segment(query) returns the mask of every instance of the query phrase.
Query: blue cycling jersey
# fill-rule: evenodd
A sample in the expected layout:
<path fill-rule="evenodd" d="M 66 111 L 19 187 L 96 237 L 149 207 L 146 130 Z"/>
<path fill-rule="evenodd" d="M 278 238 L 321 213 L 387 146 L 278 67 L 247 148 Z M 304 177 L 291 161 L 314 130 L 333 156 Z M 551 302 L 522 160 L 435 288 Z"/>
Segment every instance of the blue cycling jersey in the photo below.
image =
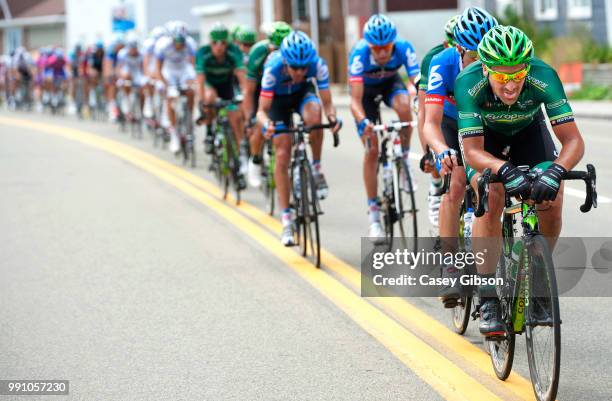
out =
<path fill-rule="evenodd" d="M 329 73 L 327 64 L 323 59 L 317 56 L 308 66 L 304 80 L 298 83 L 293 82 L 287 70 L 287 66 L 284 61 L 280 51 L 274 51 L 268 58 L 264 66 L 264 70 L 261 82 L 261 97 L 273 98 L 276 95 L 289 95 L 297 92 L 303 89 L 313 78 L 316 79 L 318 89 L 329 89 Z"/>
<path fill-rule="evenodd" d="M 110 45 L 109 45 L 105 53 L 105 58 L 112 60 L 113 64 L 113 67 L 116 66 L 118 58 L 118 54 L 119 50 L 118 48 L 119 44 L 112 44 Z"/>
<path fill-rule="evenodd" d="M 371 53 L 370 47 L 365 39 L 361 39 L 352 49 L 349 58 L 349 82 L 362 82 L 366 85 L 376 85 L 386 81 L 392 78 L 397 74 L 399 69 L 404 66 L 409 77 L 413 77 L 419 75 L 419 66 L 416 54 L 412 45 L 407 41 L 402 39 L 398 39 L 394 42 L 393 53 L 388 62 L 384 65 L 377 65 Z"/>
<path fill-rule="evenodd" d="M 445 49 L 445 50 L 434 56 L 431 62 L 428 77 L 428 86 L 426 94 L 425 104 L 433 104 L 444 105 L 444 115 L 450 118 L 457 120 L 457 112 L 454 91 L 454 87 L 456 78 L 462 70 L 461 56 L 455 47 Z"/>

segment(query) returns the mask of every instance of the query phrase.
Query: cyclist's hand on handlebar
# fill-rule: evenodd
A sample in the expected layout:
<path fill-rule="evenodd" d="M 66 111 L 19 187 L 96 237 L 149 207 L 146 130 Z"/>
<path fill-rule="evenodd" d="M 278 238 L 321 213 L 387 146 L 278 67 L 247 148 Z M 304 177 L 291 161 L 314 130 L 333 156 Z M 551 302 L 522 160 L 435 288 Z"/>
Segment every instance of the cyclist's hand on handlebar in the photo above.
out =
<path fill-rule="evenodd" d="M 357 128 L 358 132 L 362 139 L 362 140 L 365 144 L 367 140 L 368 140 L 372 141 L 374 136 L 373 125 L 370 121 L 369 119 L 365 118 L 358 122 L 357 124 Z"/>
<path fill-rule="evenodd" d="M 561 184 L 562 179 L 567 170 L 559 164 L 552 163 L 534 182 L 530 198 L 531 199 L 538 203 L 545 201 L 553 201 L 555 200 Z"/>
<path fill-rule="evenodd" d="M 272 120 L 268 120 L 267 124 L 264 126 L 262 128 L 263 133 L 265 138 L 267 139 L 271 139 L 275 132 L 275 128 L 276 128 L 274 123 Z"/>
<path fill-rule="evenodd" d="M 436 155 L 436 167 L 440 174 L 440 175 L 444 176 L 452 172 L 454 166 L 458 166 L 458 163 L 455 149 L 447 149 L 442 152 Z"/>
<path fill-rule="evenodd" d="M 342 119 L 341 118 L 337 118 L 334 116 L 328 116 L 328 122 L 331 124 L 333 124 L 332 132 L 334 133 L 338 133 L 342 127 L 343 123 Z"/>
<path fill-rule="evenodd" d="M 530 191 L 530 184 L 526 174 L 509 162 L 505 162 L 499 169 L 496 176 L 500 177 L 506 192 L 510 196 L 517 196 L 523 199 L 527 199 Z"/>
<path fill-rule="evenodd" d="M 421 170 L 425 173 L 430 173 L 433 171 L 434 167 L 433 155 L 432 154 L 428 149 L 423 155 L 420 161 L 419 166 Z"/>

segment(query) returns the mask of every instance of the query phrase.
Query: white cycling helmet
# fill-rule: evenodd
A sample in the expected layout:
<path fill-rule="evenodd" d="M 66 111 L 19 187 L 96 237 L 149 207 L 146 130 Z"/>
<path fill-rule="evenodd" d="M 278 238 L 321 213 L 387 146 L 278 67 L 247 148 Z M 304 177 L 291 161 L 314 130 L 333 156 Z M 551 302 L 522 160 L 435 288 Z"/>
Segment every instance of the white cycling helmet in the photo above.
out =
<path fill-rule="evenodd" d="M 163 26 L 157 26 L 151 31 L 150 35 L 152 38 L 156 40 L 162 37 L 163 36 L 167 35 L 167 29 Z"/>

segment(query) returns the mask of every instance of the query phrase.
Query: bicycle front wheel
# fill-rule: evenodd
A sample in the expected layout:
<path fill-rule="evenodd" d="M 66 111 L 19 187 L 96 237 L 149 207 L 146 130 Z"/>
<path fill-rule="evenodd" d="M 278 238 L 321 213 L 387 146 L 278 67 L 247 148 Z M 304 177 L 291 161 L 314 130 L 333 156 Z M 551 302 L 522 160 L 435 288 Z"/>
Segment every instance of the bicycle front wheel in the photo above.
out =
<path fill-rule="evenodd" d="M 407 162 L 402 159 L 395 161 L 394 170 L 394 189 L 395 207 L 396 211 L 400 237 L 403 238 L 403 246 L 409 250 L 416 251 L 418 244 L 417 217 L 417 212 L 412 181 L 409 172 Z"/>
<path fill-rule="evenodd" d="M 561 352 L 561 325 L 557 284 L 552 256 L 546 240 L 542 235 L 536 235 L 527 242 L 528 259 L 530 263 L 530 295 L 527 307 L 526 322 L 526 339 L 529 368 L 533 388 L 538 401 L 550 401 L 555 399 L 558 390 Z"/>
<path fill-rule="evenodd" d="M 320 267 L 320 243 L 318 213 L 318 200 L 316 192 L 316 188 L 309 161 L 302 161 L 300 168 L 300 183 L 302 214 L 302 229 L 303 241 L 301 245 L 302 249 L 302 255 L 305 257 L 310 255 L 317 268 Z"/>

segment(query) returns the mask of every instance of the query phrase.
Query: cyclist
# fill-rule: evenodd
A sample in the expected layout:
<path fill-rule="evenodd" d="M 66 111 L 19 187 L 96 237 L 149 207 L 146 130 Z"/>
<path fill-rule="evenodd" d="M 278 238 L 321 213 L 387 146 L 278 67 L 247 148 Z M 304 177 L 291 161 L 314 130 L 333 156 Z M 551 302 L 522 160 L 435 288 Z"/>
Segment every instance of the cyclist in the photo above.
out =
<path fill-rule="evenodd" d="M 11 62 L 12 86 L 11 90 L 13 97 L 21 84 L 25 85 L 26 91 L 25 95 L 31 99 L 31 85 L 33 74 L 34 61 L 29 53 L 24 47 L 18 47 L 15 51 Z"/>
<path fill-rule="evenodd" d="M 158 88 L 155 81 L 157 62 L 156 64 L 155 49 L 156 43 L 167 34 L 166 28 L 162 26 L 156 26 L 151 32 L 148 38 L 143 43 L 143 47 L 142 51 L 143 55 L 143 68 L 145 75 L 148 79 L 146 79 L 144 90 L 145 100 L 143 114 L 145 118 L 153 118 L 153 110 L 152 101 L 154 94 L 154 88 Z"/>
<path fill-rule="evenodd" d="M 518 196 L 539 203 L 538 214 L 541 232 L 554 243 L 561 230 L 563 191 L 562 176 L 564 172 L 573 168 L 583 156 L 584 144 L 560 80 L 554 69 L 534 56 L 532 42 L 522 30 L 509 26 L 496 26 L 485 35 L 478 47 L 480 61 L 469 66 L 460 74 L 455 84 L 457 102 L 459 134 L 468 177 L 474 185 L 475 171 L 491 168 L 501 179 L 504 185 L 496 184 L 490 186 L 488 213 L 476 219 L 473 228 L 473 237 L 499 238 L 501 234 L 500 216 L 503 208 L 504 189 L 509 196 Z M 479 289 L 481 300 L 479 330 L 485 337 L 503 332 L 500 307 L 495 287 L 482 285 Z M 477 264 L 478 273 L 485 277 L 494 277 L 500 249 L 493 248 L 484 254 L 484 264 Z M 518 165 L 538 166 L 543 172 L 531 188 L 528 180 Z M 562 147 L 560 153 L 556 150 L 542 110 L 542 104 L 554 132 Z M 545 306 L 535 302 L 535 315 L 545 319 L 550 313 Z M 543 269 L 536 269 L 536 283 L 545 278 L 537 275 Z M 473 241 L 475 253 L 483 250 Z"/>
<path fill-rule="evenodd" d="M 180 150 L 180 140 L 176 131 L 176 116 L 174 108 L 174 101 L 179 95 L 182 90 L 187 97 L 187 105 L 192 111 L 194 103 L 194 92 L 193 87 L 195 80 L 195 72 L 193 63 L 196 47 L 195 41 L 188 35 L 186 25 L 178 20 L 171 23 L 167 24 L 168 36 L 161 37 L 155 47 L 155 53 L 157 60 L 157 78 L 161 80 L 167 89 L 167 114 L 169 122 L 168 131 L 170 135 L 170 149 L 174 154 Z"/>
<path fill-rule="evenodd" d="M 69 58 L 72 84 L 71 87 L 71 95 L 76 104 L 78 83 L 79 79 L 82 83 L 81 92 L 81 99 L 85 99 L 85 95 L 88 93 L 87 86 L 87 81 L 83 79 L 87 68 L 87 58 L 86 54 L 83 50 L 81 44 L 77 43 L 69 54 Z M 77 113 L 81 114 L 81 104 L 77 104 Z"/>
<path fill-rule="evenodd" d="M 209 34 L 210 43 L 199 48 L 196 55 L 196 66 L 199 94 L 203 104 L 213 104 L 218 97 L 224 100 L 233 100 L 237 94 L 234 85 L 234 76 L 238 81 L 241 89 L 245 87 L 245 71 L 242 54 L 239 48 L 229 41 L 229 31 L 223 24 L 217 23 L 212 28 Z M 228 118 L 239 150 L 244 134 L 244 125 L 241 111 L 236 107 L 229 107 Z M 206 125 L 205 150 L 208 154 L 212 153 L 213 143 L 213 135 L 212 124 L 214 116 L 214 109 L 202 110 L 205 114 L 203 121 Z M 247 156 L 243 152 L 240 156 L 240 168 L 238 184 L 242 190 L 246 187 L 245 175 L 247 167 Z"/>
<path fill-rule="evenodd" d="M 290 187 L 288 171 L 290 162 L 292 139 L 291 135 L 274 135 L 275 125 L 279 121 L 289 126 L 294 110 L 300 113 L 306 125 L 321 124 L 321 114 L 323 110 L 329 122 L 335 125 L 332 131 L 337 132 L 341 126 L 341 121 L 336 118 L 336 110 L 333 104 L 328 80 L 329 74 L 326 62 L 318 56 L 313 43 L 304 32 L 294 31 L 284 38 L 279 51 L 272 53 L 266 62 L 261 83 L 261 90 L 257 118 L 262 127 L 266 138 L 272 138 L 276 154 L 275 176 L 282 213 L 281 219 L 283 227 L 281 243 L 286 246 L 294 245 L 294 229 L 292 212 L 289 206 L 289 191 Z M 313 176 L 317 190 L 317 196 L 321 199 L 327 195 L 328 188 L 321 170 L 321 158 L 323 138 L 323 132 L 320 130 L 311 132 L 310 139 L 313 158 L 312 164 Z M 315 78 L 320 100 L 311 80 Z"/>
<path fill-rule="evenodd" d="M 65 83 L 68 76 L 66 69 L 67 65 L 67 61 L 63 49 L 58 47 L 52 51 L 50 55 L 46 58 L 45 75 L 46 86 L 48 90 L 56 100 L 58 102 L 57 107 L 62 97 L 58 97 L 58 93 L 63 94 L 65 90 Z"/>
<path fill-rule="evenodd" d="M 127 37 L 126 46 L 119 51 L 117 59 L 117 75 L 119 78 L 117 81 L 117 87 L 123 91 L 124 96 L 122 97 L 121 110 L 122 114 L 126 115 L 130 112 L 129 107 L 129 96 L 132 89 L 140 92 L 140 105 L 138 105 L 141 109 L 144 101 L 144 97 L 142 92 L 145 81 L 143 69 L 143 56 L 138 47 L 138 41 L 136 36 L 132 34 Z"/>
<path fill-rule="evenodd" d="M 123 34 L 119 33 L 114 34 L 110 44 L 105 53 L 103 65 L 103 70 L 106 81 L 107 99 L 109 110 L 109 118 L 111 122 L 116 121 L 119 115 L 119 111 L 116 102 L 116 82 L 117 78 L 116 73 L 117 57 L 120 50 L 124 47 L 125 43 Z"/>
<path fill-rule="evenodd" d="M 385 236 L 380 221 L 379 201 L 377 195 L 378 139 L 371 128 L 378 115 L 378 98 L 382 97 L 384 102 L 395 110 L 401 121 L 412 121 L 410 97 L 405 85 L 399 75 L 399 69 L 404 66 L 412 83 L 416 82 L 419 72 L 417 57 L 411 44 L 406 40 L 398 39 L 395 24 L 382 14 L 375 14 L 369 18 L 363 29 L 363 38 L 352 49 L 349 58 L 349 81 L 351 96 L 351 110 L 356 123 L 359 135 L 365 147 L 371 144 L 364 157 L 364 179 L 367 195 L 370 225 L 368 236 L 372 238 L 381 238 Z M 405 158 L 408 162 L 411 127 L 401 130 L 402 146 Z M 412 179 L 413 189 L 416 189 L 416 183 Z"/>
<path fill-rule="evenodd" d="M 239 31 L 237 33 L 235 42 L 240 49 L 243 54 L 243 64 L 247 66 L 248 60 L 248 56 L 251 49 L 255 43 L 257 39 L 257 32 L 249 26 L 245 25 L 240 27 Z"/>
<path fill-rule="evenodd" d="M 426 113 L 425 106 L 425 100 L 428 83 L 428 76 L 430 64 L 433 57 L 447 48 L 455 46 L 453 31 L 457 21 L 461 15 L 456 15 L 450 18 L 444 27 L 445 39 L 442 44 L 435 46 L 426 54 L 421 63 L 420 78 L 417 85 L 418 93 L 418 113 L 417 117 L 419 138 L 422 146 L 424 154 L 420 164 L 423 172 L 431 174 L 431 180 L 428 197 L 428 216 L 430 223 L 434 229 L 438 229 L 438 221 L 440 201 L 442 193 L 443 182 L 438 172 L 434 167 L 433 158 L 423 134 Z"/>
<path fill-rule="evenodd" d="M 292 32 L 292 28 L 285 22 L 279 21 L 273 23 L 270 28 L 267 39 L 257 42 L 251 49 L 249 53 L 247 65 L 247 77 L 244 94 L 243 108 L 244 112 L 245 120 L 250 122 L 254 120 L 257 111 L 261 86 L 261 79 L 263 75 L 264 65 L 270 53 L 280 47 L 282 41 L 288 34 Z M 253 187 L 259 187 L 261 184 L 261 172 L 260 168 L 262 159 L 261 154 L 263 142 L 263 136 L 258 134 L 262 127 L 256 126 L 252 131 L 249 137 L 251 156 L 248 166 L 248 178 L 249 184 Z"/>
<path fill-rule="evenodd" d="M 88 58 L 87 65 L 87 73 L 89 80 L 89 98 L 88 102 L 90 110 L 95 109 L 97 105 L 96 89 L 100 83 L 100 80 L 103 76 L 103 69 L 105 57 L 105 51 L 103 42 L 101 40 L 97 40 L 92 48 L 88 51 L 87 58 Z"/>
<path fill-rule="evenodd" d="M 477 47 L 485 33 L 498 24 L 496 19 L 484 10 L 477 7 L 466 8 L 454 27 L 455 47 L 447 49 L 432 58 L 428 75 L 428 85 L 425 103 L 426 119 L 424 126 L 424 138 L 429 147 L 435 153 L 436 166 L 442 176 L 452 172 L 449 191 L 442 196 L 439 215 L 439 231 L 444 252 L 456 250 L 456 240 L 459 227 L 458 217 L 465 191 L 466 179 L 462 161 L 458 154 L 460 152 L 457 127 L 457 112 L 455 104 L 455 81 L 459 72 L 477 60 Z M 440 293 L 443 303 L 448 307 L 453 307 L 461 294 L 459 285 L 442 287 Z M 458 278 L 452 282 L 457 282 L 462 272 L 451 264 L 447 264 L 442 267 L 442 277 Z"/>

